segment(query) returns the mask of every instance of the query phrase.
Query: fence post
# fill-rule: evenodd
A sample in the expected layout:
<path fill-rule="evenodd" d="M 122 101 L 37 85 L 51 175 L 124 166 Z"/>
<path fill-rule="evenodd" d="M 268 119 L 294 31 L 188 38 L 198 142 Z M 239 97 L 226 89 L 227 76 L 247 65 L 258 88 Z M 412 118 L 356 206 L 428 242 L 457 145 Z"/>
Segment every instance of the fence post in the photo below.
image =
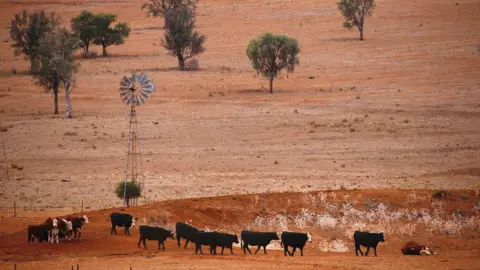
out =
<path fill-rule="evenodd" d="M 83 214 L 83 200 L 82 198 L 81 207 L 81 211 Z"/>
<path fill-rule="evenodd" d="M 14 201 L 14 217 L 16 217 L 16 201 Z"/>
<path fill-rule="evenodd" d="M 77 266 L 77 270 L 81 269 L 80 268 L 78 263 Z"/>
<path fill-rule="evenodd" d="M 74 265 L 71 265 L 71 269 L 74 270 Z"/>
<path fill-rule="evenodd" d="M 16 270 L 17 269 L 16 262 L 14 265 L 14 270 Z"/>

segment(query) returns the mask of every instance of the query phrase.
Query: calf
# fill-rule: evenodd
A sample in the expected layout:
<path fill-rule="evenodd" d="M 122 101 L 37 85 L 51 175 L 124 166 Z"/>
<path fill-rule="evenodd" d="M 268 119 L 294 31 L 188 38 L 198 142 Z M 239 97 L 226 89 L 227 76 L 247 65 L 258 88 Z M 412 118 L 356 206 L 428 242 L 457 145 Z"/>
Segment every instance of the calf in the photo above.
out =
<path fill-rule="evenodd" d="M 88 224 L 89 222 L 88 217 L 85 215 L 81 216 L 83 217 L 73 217 L 69 216 L 65 219 L 72 222 L 73 232 L 74 236 L 72 237 L 75 239 L 77 239 L 77 232 L 78 234 L 78 239 L 81 239 L 81 232 L 82 226 Z"/>
<path fill-rule="evenodd" d="M 216 250 L 217 242 L 216 232 L 210 232 L 198 231 L 196 234 L 195 238 L 195 242 L 196 250 L 195 248 L 195 253 L 196 255 L 199 249 L 201 251 L 200 252 L 203 256 L 202 248 L 201 250 L 201 245 L 206 245 L 210 246 L 210 254 L 212 255 L 216 254 Z"/>
<path fill-rule="evenodd" d="M 28 243 L 34 243 L 34 242 L 36 238 L 39 242 L 48 241 L 49 236 L 49 232 L 47 226 L 42 224 L 43 225 L 29 225 L 28 228 Z"/>
<path fill-rule="evenodd" d="M 287 256 L 287 252 L 290 256 L 293 256 L 296 250 L 296 248 L 299 248 L 301 252 L 301 256 L 303 256 L 303 250 L 305 245 L 307 241 L 312 242 L 312 238 L 310 233 L 308 233 L 288 232 L 284 231 L 281 235 L 281 244 L 284 248 L 284 255 Z M 291 254 L 288 249 L 289 246 L 294 248 Z"/>
<path fill-rule="evenodd" d="M 146 240 L 158 240 L 158 249 L 160 249 L 160 244 L 162 244 L 163 248 L 164 251 L 165 249 L 164 241 L 168 238 L 174 239 L 174 235 L 172 231 L 169 231 L 165 229 L 157 227 L 144 226 L 140 226 L 139 228 L 140 232 L 140 236 L 137 247 L 140 247 L 140 243 L 143 241 L 144 248 L 146 249 Z"/>
<path fill-rule="evenodd" d="M 401 252 L 405 255 L 433 255 L 438 255 L 432 251 L 426 246 L 420 245 L 415 242 L 411 241 L 405 244 L 401 250 Z"/>
<path fill-rule="evenodd" d="M 185 223 L 181 222 L 177 222 L 175 228 L 176 226 L 176 237 L 178 245 L 179 248 L 180 246 L 180 239 L 182 238 L 186 240 L 186 242 L 184 248 L 186 248 L 189 242 L 195 243 L 196 241 L 196 235 L 199 230 L 196 228 Z"/>
<path fill-rule="evenodd" d="M 114 212 L 110 215 L 112 227 L 111 230 L 111 234 L 116 233 L 114 234 L 118 234 L 116 230 L 116 226 L 122 227 L 126 227 L 125 228 L 124 234 L 126 234 L 130 235 L 130 227 L 136 227 L 135 222 L 138 219 L 133 217 L 129 214 Z"/>
<path fill-rule="evenodd" d="M 262 246 L 264 250 L 264 254 L 267 254 L 266 250 L 266 246 L 269 245 L 272 240 L 279 240 L 279 238 L 276 232 L 261 232 L 245 231 L 245 230 L 241 232 L 241 243 L 242 241 L 241 247 L 243 250 L 244 254 L 246 254 L 246 249 L 251 255 L 251 252 L 248 245 L 257 246 L 257 250 L 255 252 L 256 255 L 257 253 Z"/>
<path fill-rule="evenodd" d="M 216 254 L 216 246 L 218 246 L 222 247 L 221 255 L 223 255 L 224 251 L 225 248 L 229 248 L 231 252 L 231 255 L 233 255 L 233 243 L 237 243 L 238 245 L 239 241 L 238 238 L 236 234 L 230 234 L 215 232 L 216 241 L 215 242 L 216 244 L 214 253 Z"/>
<path fill-rule="evenodd" d="M 361 246 L 367 247 L 367 252 L 366 250 L 365 256 L 368 256 L 368 253 L 371 247 L 374 249 L 374 255 L 377 256 L 376 249 L 379 242 L 385 242 L 383 233 L 374 233 L 355 231 L 354 234 L 355 250 L 357 257 L 358 255 L 358 250 L 362 256 L 364 255 L 360 247 Z"/>

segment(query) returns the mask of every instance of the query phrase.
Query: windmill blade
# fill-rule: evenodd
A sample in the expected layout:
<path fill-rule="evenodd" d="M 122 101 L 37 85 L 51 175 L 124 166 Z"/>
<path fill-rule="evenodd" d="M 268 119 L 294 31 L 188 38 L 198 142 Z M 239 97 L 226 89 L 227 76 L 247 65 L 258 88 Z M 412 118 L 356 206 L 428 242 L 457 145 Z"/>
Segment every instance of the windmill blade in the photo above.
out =
<path fill-rule="evenodd" d="M 143 82 L 147 80 L 147 76 L 142 72 L 138 77 L 137 80 L 138 78 L 138 83 L 139 81 L 142 85 L 143 83 Z"/>
<path fill-rule="evenodd" d="M 132 72 L 131 74 L 131 78 L 132 82 L 136 82 L 137 80 L 137 76 L 135 72 Z"/>
<path fill-rule="evenodd" d="M 129 77 L 124 76 L 121 81 L 120 84 L 120 86 L 125 87 L 130 87 L 132 83 L 132 82 Z"/>
<path fill-rule="evenodd" d="M 127 91 L 120 91 L 120 97 L 122 97 L 122 98 L 127 95 L 131 94 L 131 91 L 129 90 Z"/>
<path fill-rule="evenodd" d="M 139 95 L 138 93 L 137 98 L 139 101 L 142 106 L 145 102 L 147 100 L 140 94 Z"/>
<path fill-rule="evenodd" d="M 129 94 L 131 95 L 127 95 L 123 97 L 123 102 L 128 105 L 130 105 L 132 100 L 132 96 L 134 95 Z"/>
<path fill-rule="evenodd" d="M 142 91 L 141 90 L 140 95 L 142 98 L 142 99 L 146 101 L 150 96 L 150 94 L 144 91 Z"/>

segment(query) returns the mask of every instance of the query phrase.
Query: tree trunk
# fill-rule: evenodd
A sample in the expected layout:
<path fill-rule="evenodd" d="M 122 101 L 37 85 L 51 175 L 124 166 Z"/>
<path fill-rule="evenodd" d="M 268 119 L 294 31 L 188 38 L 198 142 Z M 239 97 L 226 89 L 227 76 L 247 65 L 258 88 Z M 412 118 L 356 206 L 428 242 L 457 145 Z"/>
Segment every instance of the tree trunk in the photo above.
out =
<path fill-rule="evenodd" d="M 103 57 L 106 57 L 107 55 L 106 48 L 107 46 L 106 45 L 102 45 L 103 51 Z"/>
<path fill-rule="evenodd" d="M 182 71 L 186 70 L 185 69 L 185 61 L 182 56 L 179 55 L 178 57 L 179 65 L 179 69 Z"/>
<path fill-rule="evenodd" d="M 71 84 L 68 82 L 64 82 L 65 97 L 66 111 L 66 117 L 67 119 L 72 118 L 71 111 L 71 101 L 70 96 Z"/>
<path fill-rule="evenodd" d="M 84 47 L 84 58 L 88 58 L 89 56 L 89 45 L 87 42 Z"/>
<path fill-rule="evenodd" d="M 363 33 L 363 25 L 362 25 L 358 27 L 360 34 L 360 40 L 363 41 L 364 40 Z"/>
<path fill-rule="evenodd" d="M 130 207 L 130 199 L 126 199 L 126 206 L 129 207 Z"/>
<path fill-rule="evenodd" d="M 30 67 L 30 72 L 33 74 L 37 74 L 39 70 L 39 66 L 38 57 L 36 56 L 31 56 L 30 59 L 31 66 Z"/>
<path fill-rule="evenodd" d="M 53 85 L 54 103 L 54 114 L 58 114 L 59 113 L 58 106 L 58 94 L 59 82 L 58 78 L 55 78 L 54 81 Z"/>
<path fill-rule="evenodd" d="M 273 93 L 273 79 L 274 79 L 272 75 L 269 80 L 269 86 L 270 84 L 269 90 L 270 88 L 269 92 L 272 93 Z"/>

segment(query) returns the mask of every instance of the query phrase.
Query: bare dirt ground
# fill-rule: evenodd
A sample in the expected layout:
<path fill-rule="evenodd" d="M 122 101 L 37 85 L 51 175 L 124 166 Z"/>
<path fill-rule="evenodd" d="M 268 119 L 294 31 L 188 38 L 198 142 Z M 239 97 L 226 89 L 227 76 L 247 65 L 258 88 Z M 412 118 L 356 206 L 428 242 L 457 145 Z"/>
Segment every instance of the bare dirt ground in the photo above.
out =
<path fill-rule="evenodd" d="M 474 0 L 456 1 L 378 1 L 374 14 L 366 23 L 365 42 L 358 41 L 358 32 L 342 29 L 342 19 L 333 1 L 201 1 L 198 10 L 198 30 L 207 36 L 206 52 L 198 57 L 201 69 L 193 73 L 176 71 L 177 62 L 161 47 L 163 19 L 147 18 L 140 8 L 143 1 L 67 1 L 0 1 L 0 116 L 8 131 L 3 133 L 6 142 L 7 164 L 20 166 L 23 170 L 9 169 L 10 181 L 6 180 L 2 156 L 0 207 L 7 210 L 15 201 L 29 220 L 14 228 L 19 232 L 33 218 L 79 211 L 81 199 L 87 209 L 102 209 L 122 205 L 112 192 L 114 185 L 123 178 L 127 146 L 128 107 L 119 100 L 118 87 L 121 77 L 132 71 L 145 71 L 156 83 L 157 91 L 147 103 L 138 109 L 147 199 L 153 201 L 244 193 L 349 189 L 407 189 L 478 189 L 480 185 L 480 57 L 480 3 Z M 133 30 L 125 45 L 108 47 L 110 56 L 84 60 L 79 56 L 80 70 L 72 97 L 74 118 L 69 120 L 53 115 L 53 97 L 42 90 L 27 73 L 29 62 L 13 54 L 7 28 L 13 15 L 24 8 L 56 11 L 66 24 L 84 9 L 117 14 L 120 21 L 127 21 Z M 251 69 L 245 51 L 249 40 L 266 31 L 285 34 L 297 38 L 301 46 L 300 65 L 292 75 L 274 80 L 275 94 L 267 94 L 268 83 Z M 98 270 L 111 264 L 129 261 L 175 268 L 210 267 L 212 261 L 243 267 L 248 265 L 265 268 L 293 266 L 280 253 L 250 262 L 250 258 L 198 258 L 187 260 L 168 249 L 166 255 L 148 259 L 112 255 L 99 259 L 94 255 L 85 260 Z M 399 257 L 397 246 L 383 256 L 381 265 L 374 259 L 318 253 L 313 257 L 294 258 L 295 266 L 313 267 L 321 260 L 323 268 L 411 268 L 418 260 Z M 473 269 L 471 254 L 479 255 L 477 247 L 466 253 L 451 253 L 447 259 L 421 258 L 420 268 L 445 269 Z M 71 255 L 46 262 L 29 262 L 29 268 L 70 262 Z M 458 239 L 453 245 L 460 248 L 465 239 Z M 12 75 L 11 68 L 15 68 L 20 74 Z M 93 47 L 93 51 L 101 54 L 101 48 Z M 60 93 L 61 113 L 64 102 Z M 49 256 L 57 253 L 52 246 Z M 69 177 L 71 182 L 60 182 Z"/>

